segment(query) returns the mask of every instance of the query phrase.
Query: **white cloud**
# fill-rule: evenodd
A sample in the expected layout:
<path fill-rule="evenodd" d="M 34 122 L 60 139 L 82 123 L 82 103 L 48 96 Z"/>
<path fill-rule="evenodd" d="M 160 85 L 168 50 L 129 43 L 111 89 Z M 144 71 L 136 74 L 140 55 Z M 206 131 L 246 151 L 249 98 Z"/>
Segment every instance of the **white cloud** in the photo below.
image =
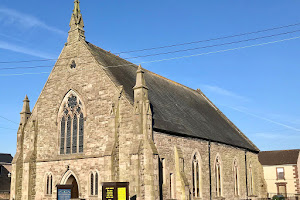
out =
<path fill-rule="evenodd" d="M 48 25 L 37 18 L 33 16 L 11 9 L 3 7 L 0 7 L 0 22 L 4 24 L 12 24 L 18 26 L 18 27 L 29 28 L 37 27 L 45 29 L 53 32 L 56 33 L 64 35 L 66 34 L 65 31 L 63 31 L 59 29 L 52 26 Z"/>
<path fill-rule="evenodd" d="M 51 59 L 55 57 L 55 56 L 47 54 L 40 51 L 38 51 L 24 47 L 20 46 L 5 42 L 0 40 L 0 49 L 3 49 L 12 51 L 25 54 L 42 58 Z"/>
<path fill-rule="evenodd" d="M 244 97 L 239 95 L 235 93 L 220 87 L 211 85 L 201 85 L 201 87 L 202 89 L 216 94 L 230 97 L 241 100 L 246 101 L 251 101 L 246 97 Z"/>

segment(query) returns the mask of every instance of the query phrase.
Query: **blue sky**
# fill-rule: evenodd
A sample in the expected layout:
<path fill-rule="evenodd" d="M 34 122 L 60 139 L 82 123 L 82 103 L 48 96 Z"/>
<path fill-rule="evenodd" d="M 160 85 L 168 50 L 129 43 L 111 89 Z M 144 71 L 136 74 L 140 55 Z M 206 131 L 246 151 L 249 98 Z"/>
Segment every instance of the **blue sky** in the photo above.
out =
<path fill-rule="evenodd" d="M 300 25 L 272 31 L 232 38 L 143 52 L 132 52 L 119 55 L 124 58 L 219 44 L 288 32 L 292 33 L 234 44 L 157 56 L 129 59 L 135 63 L 144 63 L 143 67 L 154 72 L 195 89 L 199 88 L 262 150 L 289 149 L 299 148 L 300 134 L 300 95 L 299 91 L 300 59 L 299 53 L 300 41 Z M 85 27 L 87 41 L 112 52 L 118 52 L 162 46 L 208 39 L 293 24 L 300 23 L 300 2 L 291 0 L 283 1 L 279 0 L 225 1 L 208 1 L 190 0 L 186 1 L 166 0 L 162 1 L 156 0 L 148 1 L 128 0 L 124 1 L 82 0 L 81 6 Z M 68 26 L 73 6 L 73 0 L 36 1 L 32 0 L 22 1 L 1 0 L 0 5 L 0 137 L 0 151 L 15 154 L 16 144 L 16 129 L 18 128 L 19 114 L 22 108 L 22 101 L 27 93 L 31 101 L 32 109 L 47 79 L 54 61 L 19 63 L 1 63 L 7 61 L 37 60 L 57 58 L 67 39 Z M 263 43 L 270 43 L 265 45 L 160 62 L 149 63 L 149 61 L 207 53 L 255 45 Z M 18 67 L 32 67 L 35 66 L 45 66 L 41 68 L 4 70 L 3 68 Z M 274 43 L 269 42 L 282 41 Z"/>

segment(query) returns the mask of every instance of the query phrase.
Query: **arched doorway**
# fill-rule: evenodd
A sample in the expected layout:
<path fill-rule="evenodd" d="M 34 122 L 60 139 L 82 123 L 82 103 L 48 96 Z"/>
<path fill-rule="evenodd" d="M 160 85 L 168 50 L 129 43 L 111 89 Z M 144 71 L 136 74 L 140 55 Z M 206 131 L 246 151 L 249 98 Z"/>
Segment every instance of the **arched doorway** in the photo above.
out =
<path fill-rule="evenodd" d="M 72 185 L 71 196 L 72 200 L 74 198 L 79 198 L 78 185 L 76 180 L 74 176 L 72 175 L 71 175 L 66 182 L 66 185 Z"/>

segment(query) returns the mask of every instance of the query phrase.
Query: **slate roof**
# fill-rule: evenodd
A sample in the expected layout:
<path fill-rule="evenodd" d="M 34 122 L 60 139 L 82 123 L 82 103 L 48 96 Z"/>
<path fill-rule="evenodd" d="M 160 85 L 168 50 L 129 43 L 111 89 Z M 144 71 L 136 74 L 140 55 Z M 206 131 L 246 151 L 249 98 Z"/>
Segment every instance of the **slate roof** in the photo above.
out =
<path fill-rule="evenodd" d="M 144 69 L 146 84 L 149 89 L 149 99 L 153 109 L 153 129 L 162 132 L 167 132 L 172 134 L 176 134 L 184 136 L 204 139 L 250 150 L 257 153 L 259 150 L 253 143 L 230 122 L 212 103 L 206 98 L 204 94 L 165 78 Z M 137 66 L 92 44 L 87 41 L 87 44 L 95 58 L 106 70 L 111 79 L 124 87 L 125 94 L 133 104 L 133 89 L 136 79 Z"/>
<path fill-rule="evenodd" d="M 296 149 L 294 150 L 289 150 L 271 151 L 261 151 L 259 154 L 259 160 L 262 165 L 278 165 L 293 164 L 297 164 L 297 162 L 299 155 L 300 149 Z"/>
<path fill-rule="evenodd" d="M 11 163 L 13 158 L 11 155 L 12 154 L 6 154 L 0 153 L 0 163 Z"/>

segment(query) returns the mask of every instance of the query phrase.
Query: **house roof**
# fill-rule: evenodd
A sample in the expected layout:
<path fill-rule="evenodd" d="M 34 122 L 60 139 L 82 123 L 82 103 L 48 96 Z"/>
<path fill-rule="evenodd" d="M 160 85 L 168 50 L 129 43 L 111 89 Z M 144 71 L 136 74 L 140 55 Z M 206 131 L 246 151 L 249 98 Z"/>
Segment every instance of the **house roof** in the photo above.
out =
<path fill-rule="evenodd" d="M 276 165 L 293 164 L 297 164 L 298 156 L 299 158 L 299 153 L 300 149 L 297 149 L 293 150 L 288 150 L 270 151 L 261 151 L 259 154 L 259 160 L 262 165 Z"/>
<path fill-rule="evenodd" d="M 149 99 L 153 109 L 153 126 L 154 130 L 159 130 L 184 136 L 204 139 L 250 150 L 258 153 L 259 149 L 224 116 L 205 96 L 202 92 L 197 91 L 165 78 L 146 70 L 144 74 L 147 86 L 149 89 Z M 137 66 L 123 59 L 92 44 L 87 42 L 88 47 L 95 58 L 104 68 L 112 80 L 123 86 L 125 94 L 133 104 L 133 89 L 136 79 Z"/>
<path fill-rule="evenodd" d="M 6 154 L 0 153 L 0 163 L 11 163 L 13 158 L 11 155 L 12 154 Z"/>

